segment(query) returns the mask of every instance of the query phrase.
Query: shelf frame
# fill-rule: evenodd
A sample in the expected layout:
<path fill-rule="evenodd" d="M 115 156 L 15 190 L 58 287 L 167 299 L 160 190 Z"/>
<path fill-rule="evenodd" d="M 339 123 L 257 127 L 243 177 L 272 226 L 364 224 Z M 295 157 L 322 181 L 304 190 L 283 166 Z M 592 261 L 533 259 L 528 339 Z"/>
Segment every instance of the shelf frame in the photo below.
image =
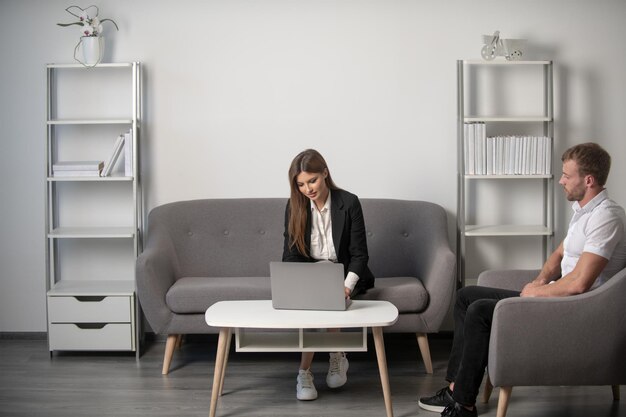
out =
<path fill-rule="evenodd" d="M 464 124 L 473 122 L 496 123 L 522 123 L 539 124 L 545 136 L 552 138 L 552 149 L 554 149 L 554 131 L 553 86 L 553 64 L 552 60 L 532 61 L 510 61 L 497 59 L 492 61 L 476 60 L 457 60 L 457 234 L 457 278 L 459 287 L 465 286 L 466 254 L 466 237 L 485 237 L 538 236 L 542 242 L 542 254 L 544 263 L 554 248 L 554 153 L 552 157 L 552 174 L 548 175 L 465 175 L 464 146 Z M 465 115 L 465 70 L 469 67 L 480 67 L 482 66 L 533 66 L 542 67 L 543 113 L 539 115 L 524 116 L 504 115 Z M 467 224 L 466 213 L 467 198 L 466 189 L 468 181 L 487 180 L 519 180 L 521 179 L 542 181 L 542 190 L 543 208 L 541 213 L 543 224 L 539 225 L 477 225 Z"/>
<path fill-rule="evenodd" d="M 46 164 L 45 170 L 46 198 L 45 234 L 46 242 L 46 288 L 48 297 L 67 296 L 76 293 L 87 296 L 102 293 L 108 295 L 122 288 L 125 296 L 132 296 L 132 338 L 131 345 L 137 359 L 141 356 L 139 343 L 142 335 L 140 310 L 135 291 L 134 271 L 130 271 L 128 276 L 119 277 L 104 281 L 96 281 L 69 279 L 60 276 L 60 263 L 61 259 L 59 241 L 65 239 L 116 239 L 131 240 L 133 255 L 136 259 L 142 249 L 142 233 L 145 217 L 143 211 L 143 195 L 141 186 L 139 148 L 141 139 L 140 130 L 142 118 L 142 70 L 140 62 L 126 62 L 122 63 L 103 63 L 93 67 L 86 67 L 78 63 L 52 63 L 46 65 L 46 140 L 45 144 Z M 64 126 L 120 126 L 133 132 L 133 171 L 131 176 L 116 175 L 104 177 L 78 176 L 74 177 L 54 177 L 52 169 L 56 156 L 57 142 Z M 59 104 L 57 94 L 57 74 L 61 71 L 70 71 L 96 73 L 101 69 L 130 72 L 128 77 L 131 103 L 130 114 L 124 114 L 120 117 L 105 118 L 56 118 L 56 109 Z M 59 226 L 59 186 L 66 183 L 118 183 L 131 193 L 128 198 L 129 209 L 133 211 L 132 224 L 119 227 L 99 227 Z"/>

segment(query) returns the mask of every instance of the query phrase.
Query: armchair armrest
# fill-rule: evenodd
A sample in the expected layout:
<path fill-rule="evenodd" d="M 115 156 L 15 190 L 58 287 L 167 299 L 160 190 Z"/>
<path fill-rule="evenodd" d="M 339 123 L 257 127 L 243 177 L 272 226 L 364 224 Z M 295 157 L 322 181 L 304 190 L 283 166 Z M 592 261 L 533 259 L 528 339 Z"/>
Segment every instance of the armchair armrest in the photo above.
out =
<path fill-rule="evenodd" d="M 539 274 L 540 270 L 488 270 L 483 272 L 479 275 L 477 285 L 482 286 L 505 289 L 519 291 L 521 291 L 525 284 L 529 283 Z"/>

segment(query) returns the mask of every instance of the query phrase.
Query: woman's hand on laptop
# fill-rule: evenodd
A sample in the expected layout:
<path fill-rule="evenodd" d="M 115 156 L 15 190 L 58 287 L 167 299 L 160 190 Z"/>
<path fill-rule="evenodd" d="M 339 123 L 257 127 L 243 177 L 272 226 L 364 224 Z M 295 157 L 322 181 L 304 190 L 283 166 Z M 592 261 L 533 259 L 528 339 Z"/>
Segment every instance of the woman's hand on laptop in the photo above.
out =
<path fill-rule="evenodd" d="M 349 298 L 352 291 L 347 287 L 344 287 L 345 297 L 345 298 Z"/>

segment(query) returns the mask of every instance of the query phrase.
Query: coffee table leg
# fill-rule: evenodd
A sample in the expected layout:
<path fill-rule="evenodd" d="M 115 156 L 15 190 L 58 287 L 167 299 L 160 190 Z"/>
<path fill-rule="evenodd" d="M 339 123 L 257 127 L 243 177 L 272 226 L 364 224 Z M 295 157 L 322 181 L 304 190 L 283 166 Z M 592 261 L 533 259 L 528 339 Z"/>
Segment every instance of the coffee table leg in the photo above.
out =
<path fill-rule="evenodd" d="M 218 398 L 221 388 L 222 375 L 224 371 L 224 363 L 226 356 L 226 350 L 229 334 L 230 336 L 230 328 L 221 328 L 219 333 L 218 346 L 214 369 L 214 376 L 211 395 L 211 400 L 209 417 L 215 417 L 216 409 Z"/>
<path fill-rule="evenodd" d="M 383 332 L 381 327 L 373 327 L 372 329 L 375 345 L 378 364 L 386 410 L 387 417 L 393 417 L 393 413 L 391 395 L 389 383 L 389 379 L 387 367 L 386 356 L 383 337 Z"/>
<path fill-rule="evenodd" d="M 228 361 L 232 337 L 232 331 L 229 329 L 225 351 L 225 358 L 224 358 L 222 371 L 219 390 L 219 395 L 220 397 L 223 393 L 223 388 L 226 369 Z"/>

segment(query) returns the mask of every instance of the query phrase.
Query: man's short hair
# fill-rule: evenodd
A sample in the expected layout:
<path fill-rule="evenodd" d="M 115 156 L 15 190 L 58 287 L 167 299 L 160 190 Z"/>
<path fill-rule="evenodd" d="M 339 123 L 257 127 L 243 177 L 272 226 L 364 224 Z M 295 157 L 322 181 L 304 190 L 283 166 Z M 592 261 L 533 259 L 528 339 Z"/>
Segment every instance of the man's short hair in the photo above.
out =
<path fill-rule="evenodd" d="M 610 169 L 611 162 L 611 158 L 607 151 L 597 144 L 589 142 L 573 146 L 564 152 L 561 159 L 564 162 L 570 160 L 576 161 L 578 168 L 580 176 L 592 175 L 600 186 L 605 186 Z"/>

